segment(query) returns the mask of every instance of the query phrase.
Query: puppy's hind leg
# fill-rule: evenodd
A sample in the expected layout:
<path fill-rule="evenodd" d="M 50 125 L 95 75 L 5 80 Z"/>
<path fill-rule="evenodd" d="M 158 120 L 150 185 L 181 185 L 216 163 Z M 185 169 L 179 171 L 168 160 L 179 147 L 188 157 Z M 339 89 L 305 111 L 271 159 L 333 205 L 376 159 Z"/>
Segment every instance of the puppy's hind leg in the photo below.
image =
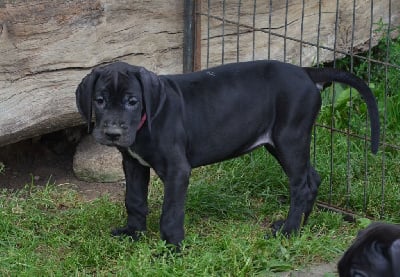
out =
<path fill-rule="evenodd" d="M 274 223 L 272 227 L 274 233 L 281 231 L 283 234 L 288 235 L 299 230 L 302 223 L 306 222 L 315 202 L 319 185 L 321 181 L 319 176 L 310 163 L 309 151 L 310 147 L 310 137 L 309 133 L 305 133 L 294 136 L 293 128 L 285 127 L 279 130 L 279 134 L 275 135 L 274 146 L 270 145 L 266 146 L 267 150 L 276 158 L 282 167 L 289 179 L 290 189 L 290 206 L 288 216 L 286 220 L 281 220 Z"/>

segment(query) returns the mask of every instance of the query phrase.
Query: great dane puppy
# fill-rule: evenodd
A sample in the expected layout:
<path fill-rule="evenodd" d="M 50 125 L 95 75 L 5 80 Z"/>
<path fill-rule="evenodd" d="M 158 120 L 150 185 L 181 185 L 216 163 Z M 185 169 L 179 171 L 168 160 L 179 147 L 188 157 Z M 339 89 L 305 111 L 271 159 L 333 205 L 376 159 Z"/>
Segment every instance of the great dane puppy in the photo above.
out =
<path fill-rule="evenodd" d="M 400 277 L 400 225 L 381 223 L 374 223 L 365 229 L 360 231 L 355 241 L 342 257 L 338 264 L 338 268 L 340 277 Z"/>
<path fill-rule="evenodd" d="M 124 171 L 126 179 L 126 197 L 125 201 L 128 217 L 126 226 L 112 231 L 113 235 L 127 235 L 135 239 L 146 229 L 147 202 L 150 168 L 153 168 L 164 184 L 164 198 L 160 223 L 161 238 L 168 243 L 178 246 L 184 238 L 184 207 L 191 169 L 196 167 L 234 158 L 263 145 L 276 158 L 289 178 L 290 188 L 290 207 L 287 219 L 274 223 L 273 230 L 288 234 L 299 230 L 301 223 L 307 220 L 316 198 L 321 179 L 310 163 L 310 153 L 311 130 L 321 105 L 320 91 L 325 84 L 334 81 L 345 83 L 357 89 L 367 104 L 371 125 L 371 151 L 377 153 L 379 138 L 379 121 L 377 105 L 372 92 L 362 80 L 349 73 L 329 68 L 318 69 L 301 67 L 276 61 L 255 61 L 224 65 L 188 74 L 158 76 L 144 68 L 119 62 L 96 68 L 81 81 L 76 92 L 78 110 L 91 128 L 93 109 L 95 117 L 93 135 L 99 143 L 117 147 L 122 154 Z"/>

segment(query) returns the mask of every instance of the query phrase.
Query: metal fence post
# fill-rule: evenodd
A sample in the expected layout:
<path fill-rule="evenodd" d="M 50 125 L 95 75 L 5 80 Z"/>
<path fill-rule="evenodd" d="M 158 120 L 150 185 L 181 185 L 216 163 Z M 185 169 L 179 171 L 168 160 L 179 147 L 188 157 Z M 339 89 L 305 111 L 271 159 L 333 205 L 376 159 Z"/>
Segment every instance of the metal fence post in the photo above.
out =
<path fill-rule="evenodd" d="M 184 0 L 184 30 L 183 53 L 183 73 L 192 72 L 201 69 L 200 60 L 200 51 L 201 47 L 200 34 L 201 29 L 200 16 L 200 0 Z"/>
<path fill-rule="evenodd" d="M 184 25 L 183 58 L 183 73 L 192 72 L 193 70 L 193 63 L 194 33 L 193 15 L 194 9 L 194 0 L 184 0 Z"/>

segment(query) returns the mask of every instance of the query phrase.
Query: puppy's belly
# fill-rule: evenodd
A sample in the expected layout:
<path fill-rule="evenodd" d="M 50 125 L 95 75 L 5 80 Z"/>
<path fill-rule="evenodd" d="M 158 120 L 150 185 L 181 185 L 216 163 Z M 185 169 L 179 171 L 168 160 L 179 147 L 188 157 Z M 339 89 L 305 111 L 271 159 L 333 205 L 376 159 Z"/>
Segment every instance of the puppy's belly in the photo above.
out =
<path fill-rule="evenodd" d="M 260 136 L 247 148 L 242 152 L 245 153 L 250 151 L 258 147 L 263 145 L 268 144 L 272 146 L 274 146 L 274 144 L 272 140 L 271 134 L 268 130 L 268 132 L 266 132 Z"/>
<path fill-rule="evenodd" d="M 265 132 L 258 136 L 254 137 L 250 137 L 231 143 L 227 141 L 216 144 L 207 145 L 207 141 L 194 151 L 190 153 L 190 161 L 192 168 L 196 167 L 210 164 L 226 160 L 240 156 L 249 152 L 260 146 L 268 144 L 274 146 L 270 130 Z"/>

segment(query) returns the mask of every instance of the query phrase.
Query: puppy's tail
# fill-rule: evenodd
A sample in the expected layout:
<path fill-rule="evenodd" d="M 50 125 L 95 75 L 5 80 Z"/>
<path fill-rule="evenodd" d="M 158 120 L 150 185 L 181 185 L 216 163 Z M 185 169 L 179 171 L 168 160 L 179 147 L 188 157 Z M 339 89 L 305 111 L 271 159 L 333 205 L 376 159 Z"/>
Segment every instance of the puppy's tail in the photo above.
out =
<path fill-rule="evenodd" d="M 376 100 L 370 88 L 366 84 L 363 80 L 352 74 L 348 72 L 339 70 L 332 68 L 313 68 L 305 67 L 304 69 L 315 83 L 323 86 L 327 83 L 335 81 L 346 84 L 356 89 L 360 94 L 366 103 L 368 111 L 370 117 L 371 135 L 371 149 L 372 153 L 376 154 L 378 150 L 379 145 L 380 127 L 379 118 L 379 114 Z"/>

